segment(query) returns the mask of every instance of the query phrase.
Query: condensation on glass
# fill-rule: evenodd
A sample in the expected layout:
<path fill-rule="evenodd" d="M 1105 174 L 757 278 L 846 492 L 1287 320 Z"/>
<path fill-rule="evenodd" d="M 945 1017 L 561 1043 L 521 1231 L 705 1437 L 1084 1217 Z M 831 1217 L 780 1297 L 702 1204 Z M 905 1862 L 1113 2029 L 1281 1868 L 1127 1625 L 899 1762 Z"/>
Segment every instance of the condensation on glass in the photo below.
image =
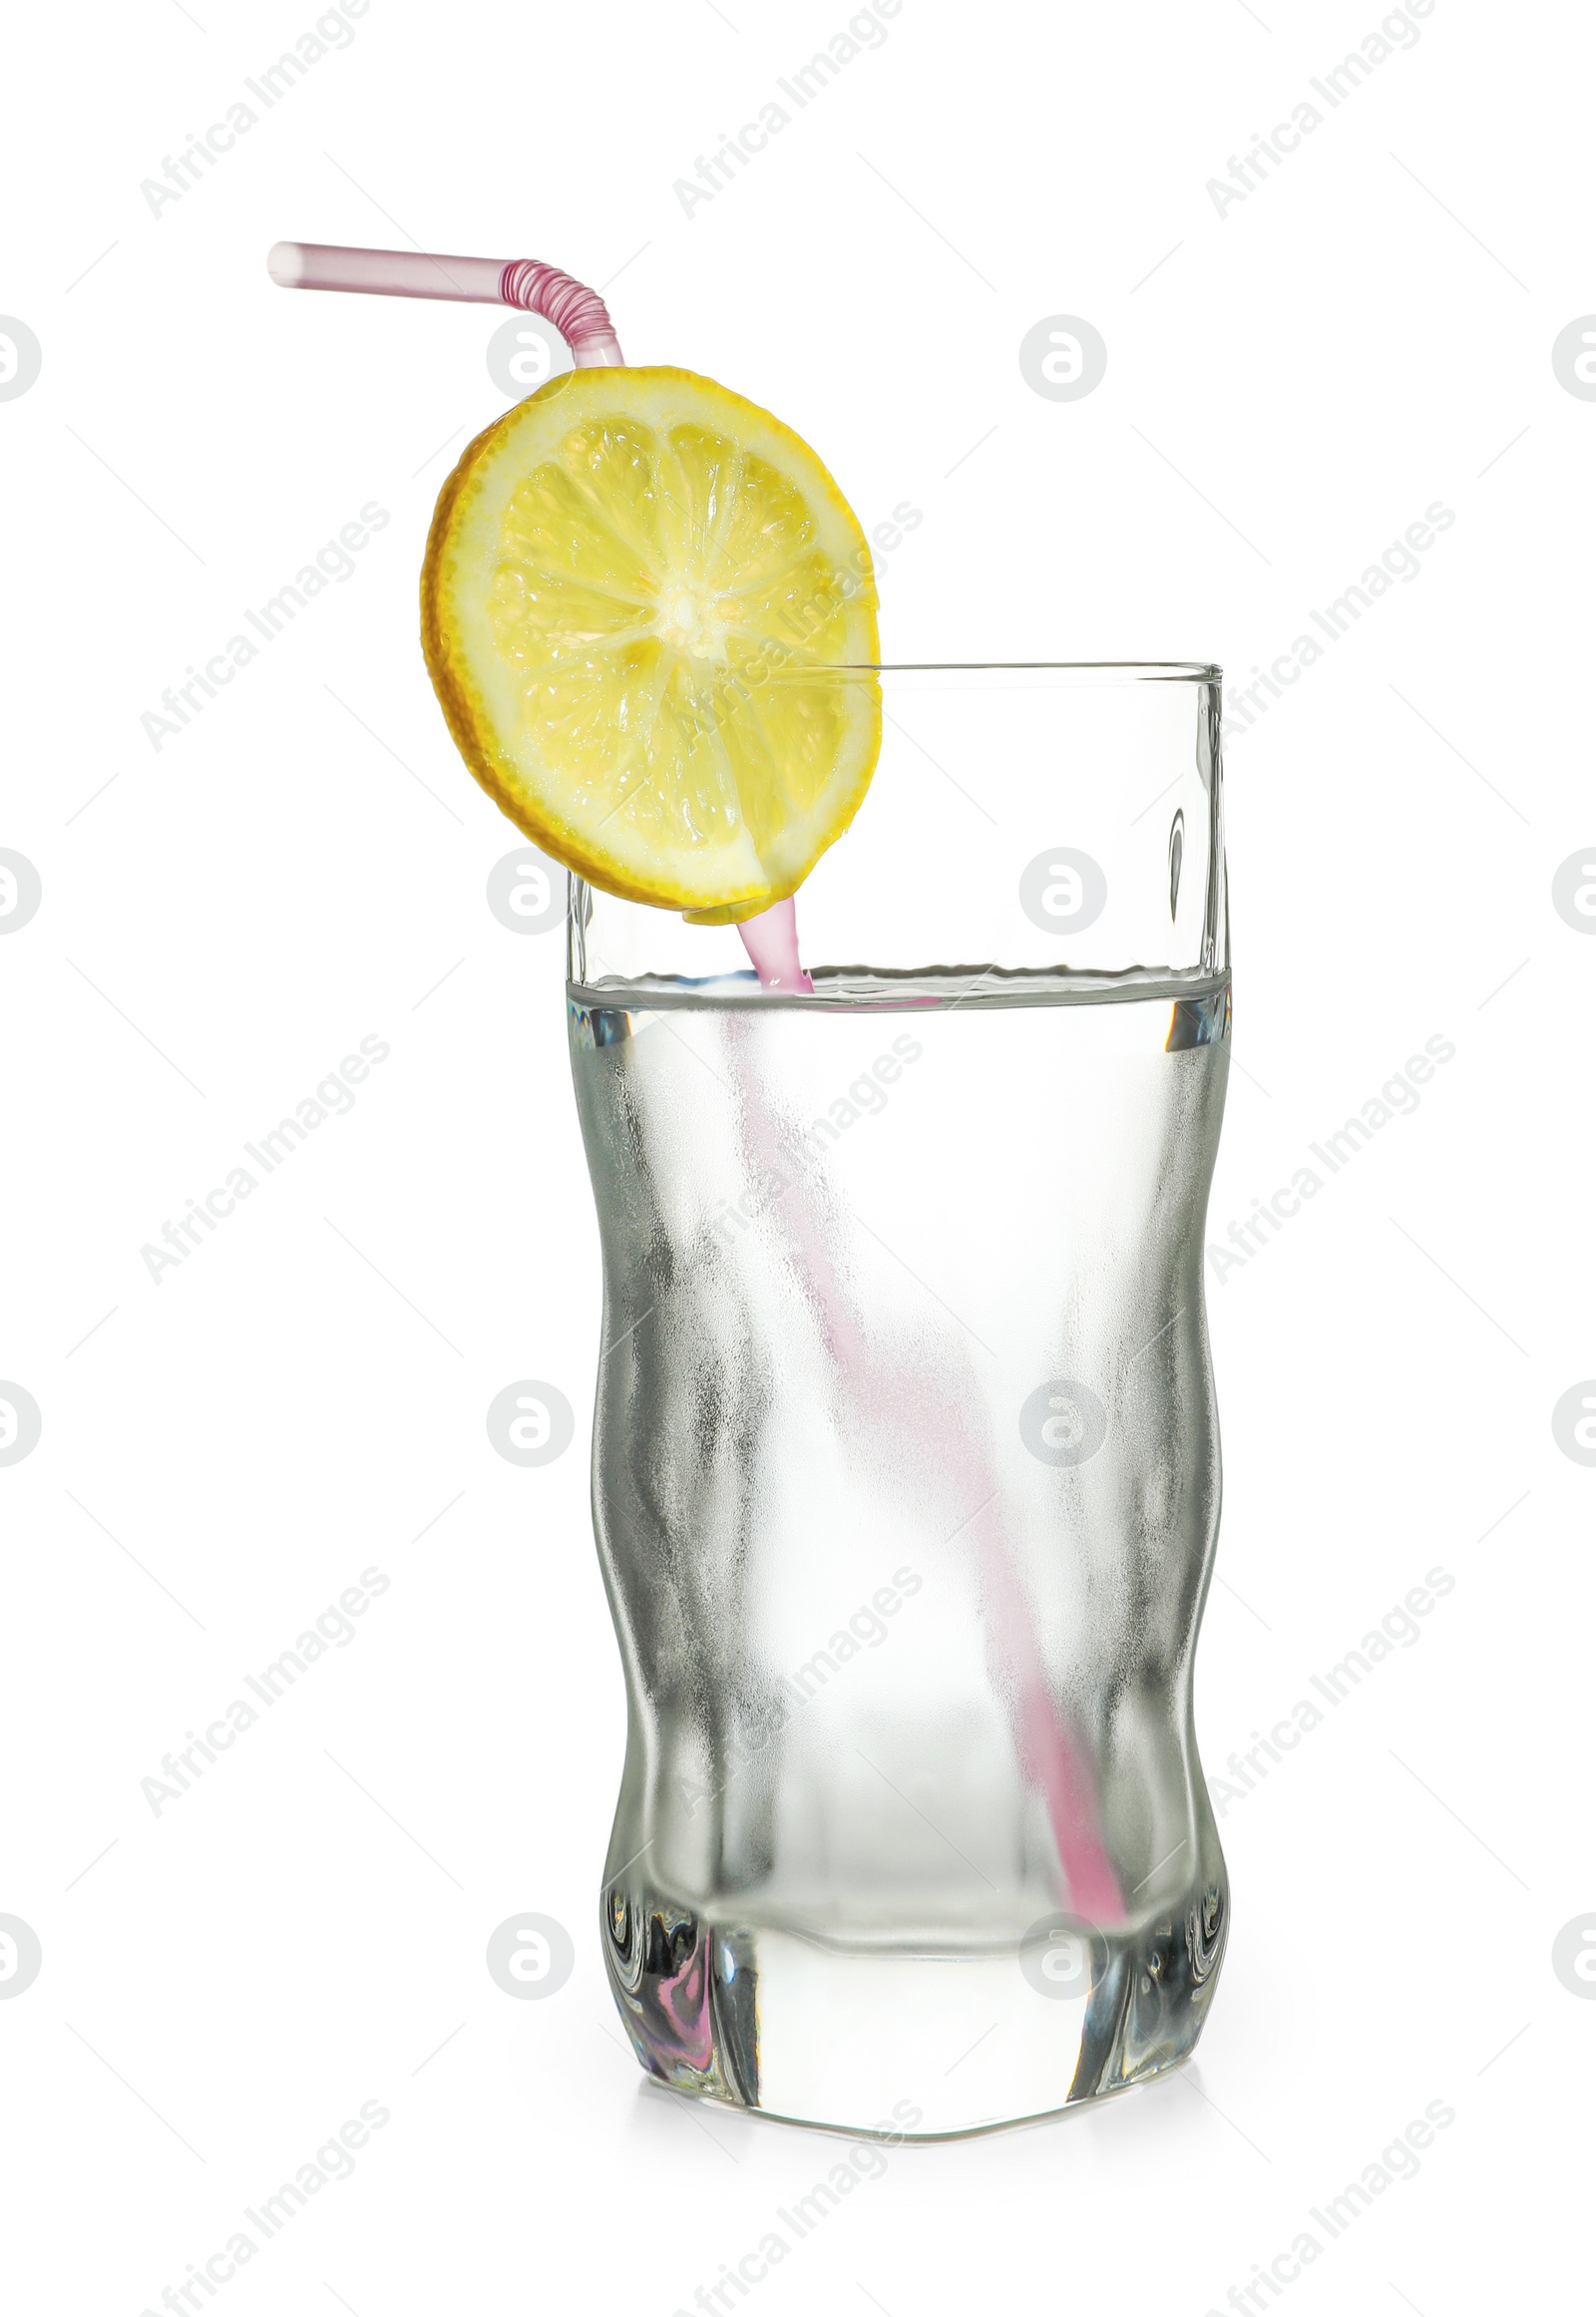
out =
<path fill-rule="evenodd" d="M 1043 2114 L 1154 2076 L 1191 2051 L 1210 2005 L 1228 1930 L 1227 1876 L 1193 1738 L 1192 1658 L 1218 1527 L 1221 1464 L 1203 1303 L 1202 1232 L 1228 1074 L 1230 1011 L 1216 669 L 1046 666 L 882 669 L 887 739 L 872 793 L 798 897 L 812 995 L 761 991 L 732 929 L 699 927 L 575 886 L 569 991 L 573 1069 L 601 1233 L 604 1310 L 594 1434 L 594 1521 L 628 1685 L 628 1747 L 599 1906 L 605 1965 L 641 2065 L 678 2090 L 849 2129 L 943 2133 Z"/>

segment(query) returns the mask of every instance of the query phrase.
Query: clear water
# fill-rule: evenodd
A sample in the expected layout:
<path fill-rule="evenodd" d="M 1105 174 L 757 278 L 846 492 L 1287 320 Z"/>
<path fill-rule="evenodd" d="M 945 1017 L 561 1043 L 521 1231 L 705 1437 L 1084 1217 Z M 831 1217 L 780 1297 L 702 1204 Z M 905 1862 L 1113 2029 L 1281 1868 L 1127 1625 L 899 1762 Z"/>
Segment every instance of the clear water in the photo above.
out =
<path fill-rule="evenodd" d="M 1195 2043 L 1216 1978 L 1228 1918 L 1224 1865 L 1192 1738 L 1191 1662 L 1219 1513 L 1219 1449 L 1203 1308 L 1202 1231 L 1229 1061 L 1225 982 L 966 971 L 904 976 L 820 972 L 815 999 L 762 996 L 755 982 L 615 984 L 571 992 L 572 1063 L 600 1222 L 605 1304 L 595 1432 L 595 1522 L 628 1682 L 629 1744 L 601 1899 L 605 1953 L 621 2015 L 644 2067 L 682 2089 L 848 2128 L 950 2132 L 1048 2111 L 1158 2072 Z"/>

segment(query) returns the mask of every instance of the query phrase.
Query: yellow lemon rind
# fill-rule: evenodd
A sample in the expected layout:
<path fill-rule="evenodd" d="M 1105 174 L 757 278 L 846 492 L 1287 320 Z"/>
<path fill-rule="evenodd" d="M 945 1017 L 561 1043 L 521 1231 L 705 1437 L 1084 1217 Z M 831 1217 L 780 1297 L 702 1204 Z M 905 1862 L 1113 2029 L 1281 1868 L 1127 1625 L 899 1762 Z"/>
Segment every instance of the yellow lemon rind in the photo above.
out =
<path fill-rule="evenodd" d="M 467 446 L 440 494 L 430 530 L 421 580 L 421 628 L 424 657 L 451 735 L 470 770 L 507 816 L 536 844 L 598 889 L 635 902 L 681 910 L 696 922 L 727 923 L 750 917 L 795 892 L 825 850 L 848 828 L 873 776 L 881 739 L 880 688 L 868 673 L 879 655 L 873 575 L 864 535 L 832 477 L 801 437 L 763 409 L 691 372 L 661 367 L 639 371 L 605 370 L 563 374 L 492 423 Z M 528 423 L 534 407 L 557 400 L 582 380 L 624 378 L 643 389 L 638 401 L 675 384 L 695 396 L 707 389 L 720 423 L 736 418 L 738 446 L 777 454 L 783 475 L 800 483 L 810 506 L 818 484 L 824 511 L 862 579 L 848 602 L 851 667 L 858 670 L 845 752 L 856 760 L 846 792 L 825 797 L 825 821 L 799 857 L 758 881 L 698 881 L 690 888 L 668 873 L 638 876 L 562 815 L 549 796 L 532 790 L 521 767 L 498 741 L 453 614 L 458 569 L 457 545 L 465 516 L 493 477 L 506 447 Z M 551 428 L 547 454 L 552 455 L 558 439 Z"/>

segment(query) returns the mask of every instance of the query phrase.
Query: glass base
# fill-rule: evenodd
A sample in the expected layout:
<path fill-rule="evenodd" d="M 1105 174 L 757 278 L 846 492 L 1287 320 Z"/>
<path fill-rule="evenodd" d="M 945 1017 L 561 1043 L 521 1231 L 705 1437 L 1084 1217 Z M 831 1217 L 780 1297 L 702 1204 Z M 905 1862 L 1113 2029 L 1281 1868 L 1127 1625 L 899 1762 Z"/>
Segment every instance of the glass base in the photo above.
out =
<path fill-rule="evenodd" d="M 603 1907 L 605 1952 L 617 2006 L 643 2069 L 672 2088 L 795 2123 L 898 2139 L 958 2134 L 1035 2119 L 1153 2078 L 1190 2055 L 1200 2035 L 1223 1956 L 1228 1907 L 1222 1883 L 1189 1891 L 1183 1905 L 1111 1931 L 1066 1928 L 1051 1941 L 1024 1934 L 970 1944 L 837 1942 L 789 1927 L 715 1923 L 632 1886 L 612 1888 Z"/>

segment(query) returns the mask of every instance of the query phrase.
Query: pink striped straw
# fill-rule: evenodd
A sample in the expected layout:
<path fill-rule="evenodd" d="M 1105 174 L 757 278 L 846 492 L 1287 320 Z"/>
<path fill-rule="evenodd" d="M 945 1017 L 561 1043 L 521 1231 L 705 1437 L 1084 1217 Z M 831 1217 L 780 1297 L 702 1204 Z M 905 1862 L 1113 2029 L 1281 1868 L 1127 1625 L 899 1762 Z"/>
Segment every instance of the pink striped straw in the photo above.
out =
<path fill-rule="evenodd" d="M 1043 1790 L 1067 1892 L 1078 1915 L 1106 1926 L 1125 1920 L 1118 1879 L 1100 1835 L 1089 1765 L 1079 1754 L 1049 1691 L 1017 1570 L 1000 1530 L 983 1519 L 977 1546 L 987 1582 L 989 1638 L 997 1665 L 1014 1682 L 1018 1745 L 1029 1772 Z M 501 260 L 282 241 L 268 251 L 267 269 L 278 286 L 513 306 L 550 320 L 571 347 L 576 366 L 621 365 L 623 356 L 601 295 L 558 268 L 533 260 Z M 857 1383 L 869 1365 L 817 1216 L 810 1214 L 800 1185 L 792 1233 L 799 1264 L 818 1300 L 830 1350 Z M 813 982 L 801 965 L 794 902 L 790 897 L 736 927 L 763 987 L 812 993 Z M 774 1129 L 756 1094 L 748 1105 L 754 1142 L 770 1142 Z M 961 1475 L 977 1477 L 974 1462 Z"/>
<path fill-rule="evenodd" d="M 550 321 L 570 345 L 576 366 L 621 365 L 624 359 L 608 312 L 600 294 L 558 268 L 536 260 L 504 260 L 281 241 L 268 252 L 267 269 L 274 282 L 283 287 L 464 302 L 498 303 L 533 312 Z M 763 986 L 812 992 L 813 985 L 799 959 L 794 905 L 790 898 L 737 927 Z"/>
<path fill-rule="evenodd" d="M 535 313 L 550 321 L 570 345 L 576 366 L 618 364 L 623 360 L 608 312 L 599 294 L 556 267 L 532 259 L 501 260 L 280 241 L 268 252 L 267 269 L 278 286 L 463 302 L 498 303 Z"/>

